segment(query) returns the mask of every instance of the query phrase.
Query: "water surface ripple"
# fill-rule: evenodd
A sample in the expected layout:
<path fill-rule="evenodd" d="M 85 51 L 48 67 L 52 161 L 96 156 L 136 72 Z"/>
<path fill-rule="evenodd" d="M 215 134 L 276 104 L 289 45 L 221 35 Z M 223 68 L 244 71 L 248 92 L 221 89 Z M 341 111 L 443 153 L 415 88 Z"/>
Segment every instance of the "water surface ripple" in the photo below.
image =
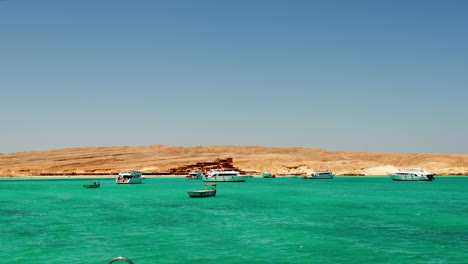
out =
<path fill-rule="evenodd" d="M 235 263 L 263 264 L 272 263 L 342 263 L 350 264 L 377 263 L 413 264 L 424 263 L 468 263 L 467 249 L 468 245 L 468 177 L 438 177 L 434 182 L 393 182 L 387 177 L 337 177 L 332 180 L 306 180 L 290 178 L 274 179 L 253 178 L 244 183 L 219 183 L 217 197 L 197 199 L 189 198 L 185 191 L 203 189 L 204 182 L 179 178 L 150 178 L 138 185 L 116 185 L 113 179 L 101 179 L 101 189 L 86 189 L 81 187 L 93 179 L 33 180 L 0 180 L 0 257 L 4 263 L 16 264 L 37 263 L 74 263 L 103 264 L 118 256 L 126 256 L 137 264 L 160 263 L 198 263 L 202 264 Z"/>

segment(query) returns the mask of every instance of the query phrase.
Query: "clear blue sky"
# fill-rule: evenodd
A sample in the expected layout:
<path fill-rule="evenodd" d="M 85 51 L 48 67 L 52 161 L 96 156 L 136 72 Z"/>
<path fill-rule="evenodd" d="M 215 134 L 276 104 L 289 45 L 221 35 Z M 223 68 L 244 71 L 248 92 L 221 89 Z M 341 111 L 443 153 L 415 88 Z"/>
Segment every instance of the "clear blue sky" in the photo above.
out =
<path fill-rule="evenodd" d="M 126 0 L 10 0 L 0 2 L 0 153 L 88 146 L 136 146 L 163 144 L 184 146 L 215 145 L 250 145 L 288 147 L 311 147 L 332 150 L 354 150 L 380 152 L 468 153 L 468 1 L 444 0 L 367 0 L 316 1 L 234 0 L 229 1 L 205 0 L 130 1 Z"/>

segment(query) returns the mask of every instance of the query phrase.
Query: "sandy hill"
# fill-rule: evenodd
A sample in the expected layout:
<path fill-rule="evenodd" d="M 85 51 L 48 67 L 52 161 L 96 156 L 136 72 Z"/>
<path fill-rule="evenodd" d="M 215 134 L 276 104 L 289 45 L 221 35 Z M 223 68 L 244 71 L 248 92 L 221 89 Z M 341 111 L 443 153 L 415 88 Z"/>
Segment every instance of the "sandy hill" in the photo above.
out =
<path fill-rule="evenodd" d="M 0 155 L 0 175 L 25 176 L 52 173 L 80 173 L 114 173 L 121 169 L 135 169 L 145 172 L 167 172 L 172 168 L 193 164 L 199 162 L 212 161 L 218 158 L 233 157 L 235 166 L 245 171 L 270 172 L 276 174 L 303 174 L 319 169 L 329 169 L 340 175 L 346 174 L 385 175 L 399 168 L 423 167 L 439 175 L 452 175 L 457 174 L 468 175 L 468 154 L 433 154 L 411 153 L 377 153 L 353 151 L 327 151 L 322 149 L 308 148 L 290 148 L 247 146 L 208 146 L 186 147 L 163 145 L 149 145 L 151 146 L 130 147 L 126 146 L 114 147 L 87 147 L 13 153 Z"/>

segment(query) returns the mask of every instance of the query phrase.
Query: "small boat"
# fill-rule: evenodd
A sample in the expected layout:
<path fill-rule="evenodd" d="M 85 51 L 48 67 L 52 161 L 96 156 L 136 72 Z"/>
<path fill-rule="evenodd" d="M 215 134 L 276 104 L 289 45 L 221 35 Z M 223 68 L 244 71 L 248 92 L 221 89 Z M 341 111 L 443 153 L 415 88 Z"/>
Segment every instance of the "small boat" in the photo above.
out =
<path fill-rule="evenodd" d="M 268 172 L 264 172 L 262 175 L 263 178 L 275 178 L 276 176 Z"/>
<path fill-rule="evenodd" d="M 99 181 L 95 181 L 91 184 L 84 184 L 83 187 L 86 188 L 100 188 L 100 183 Z"/>
<path fill-rule="evenodd" d="M 208 182 L 245 182 L 247 178 L 251 178 L 251 175 L 241 175 L 240 171 L 232 170 L 212 169 L 214 170 L 212 170 L 202 177 L 203 181 Z"/>
<path fill-rule="evenodd" d="M 285 174 L 283 175 L 278 175 L 277 178 L 299 178 L 300 176 L 301 175 L 289 174 Z"/>
<path fill-rule="evenodd" d="M 309 175 L 302 177 L 305 179 L 333 179 L 335 175 L 332 171 L 324 171 L 318 170 L 313 172 Z"/>
<path fill-rule="evenodd" d="M 414 168 L 412 169 L 400 169 L 394 172 L 393 174 L 389 175 L 392 179 L 394 181 L 430 181 L 434 180 L 434 174 L 425 170 L 426 169 L 420 168 Z"/>
<path fill-rule="evenodd" d="M 142 178 L 142 173 L 138 171 L 132 170 L 120 170 L 117 178 L 116 181 L 117 184 L 137 184 L 141 183 L 144 178 L 143 176 Z"/>
<path fill-rule="evenodd" d="M 205 190 L 202 190 L 188 191 L 189 196 L 192 197 L 206 197 L 215 196 L 216 194 L 216 184 L 205 184 Z"/>
<path fill-rule="evenodd" d="M 203 175 L 203 173 L 199 170 L 193 170 L 191 171 L 190 171 L 188 175 L 185 177 L 188 179 L 202 179 Z"/>

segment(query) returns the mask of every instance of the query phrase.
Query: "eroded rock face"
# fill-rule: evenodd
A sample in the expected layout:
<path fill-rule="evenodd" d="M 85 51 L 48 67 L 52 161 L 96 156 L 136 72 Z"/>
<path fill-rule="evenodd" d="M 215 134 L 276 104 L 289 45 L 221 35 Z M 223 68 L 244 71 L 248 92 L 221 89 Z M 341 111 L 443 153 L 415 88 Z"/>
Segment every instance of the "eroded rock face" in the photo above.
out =
<path fill-rule="evenodd" d="M 386 175 L 398 168 L 411 168 L 422 167 L 434 173 L 441 175 L 468 175 L 468 154 L 432 154 L 410 153 L 376 153 L 356 151 L 329 151 L 312 148 L 285 148 L 246 146 L 212 146 L 186 147 L 162 145 L 153 145 L 140 147 L 89 147 L 13 153 L 0 155 L 0 175 L 25 176 L 47 174 L 63 174 L 72 175 L 95 174 L 114 174 L 123 169 L 135 169 L 148 173 L 168 172 L 172 169 L 202 162 L 208 162 L 221 158 L 227 158 L 232 157 L 234 166 L 244 171 L 261 173 L 267 171 L 273 174 L 307 174 L 314 170 L 332 170 L 338 175 Z"/>

